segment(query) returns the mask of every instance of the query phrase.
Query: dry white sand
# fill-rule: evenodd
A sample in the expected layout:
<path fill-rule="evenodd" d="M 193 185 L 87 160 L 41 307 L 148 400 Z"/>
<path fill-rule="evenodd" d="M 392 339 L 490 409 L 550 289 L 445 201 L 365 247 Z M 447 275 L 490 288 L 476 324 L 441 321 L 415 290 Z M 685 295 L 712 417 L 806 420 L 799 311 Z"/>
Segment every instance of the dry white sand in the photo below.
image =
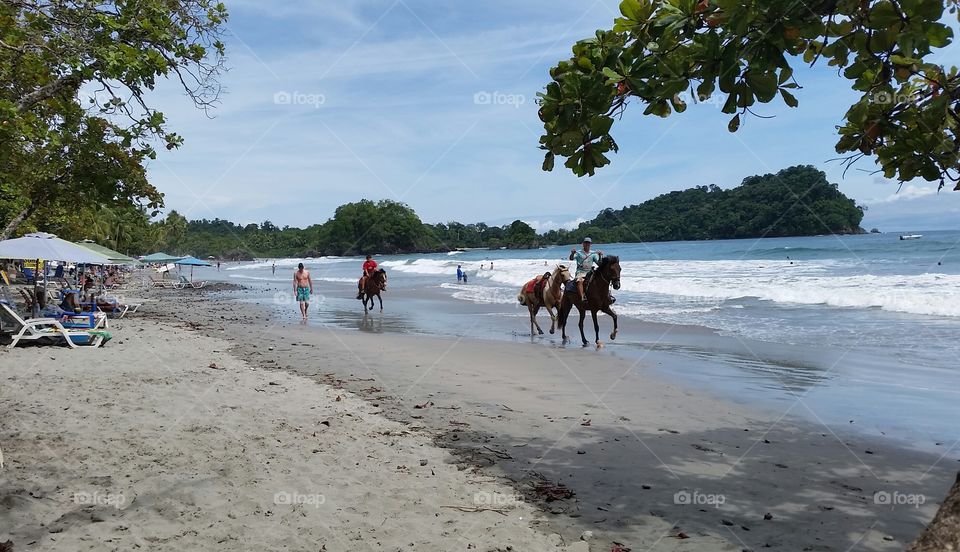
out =
<path fill-rule="evenodd" d="M 291 374 L 255 369 L 227 353 L 228 343 L 185 329 L 133 318 L 113 324 L 117 339 L 101 350 L 70 350 L 59 347 L 33 347 L 1 352 L 0 440 L 7 462 L 0 476 L 0 543 L 11 539 L 15 551 L 68 550 L 385 550 L 577 550 L 561 546 L 559 535 L 547 535 L 530 527 L 541 513 L 514 497 L 514 490 L 492 478 L 458 468 L 448 452 L 433 445 L 428 434 L 385 419 L 374 406 L 350 394 Z M 468 510 L 494 507 L 502 511 L 461 511 Z"/>

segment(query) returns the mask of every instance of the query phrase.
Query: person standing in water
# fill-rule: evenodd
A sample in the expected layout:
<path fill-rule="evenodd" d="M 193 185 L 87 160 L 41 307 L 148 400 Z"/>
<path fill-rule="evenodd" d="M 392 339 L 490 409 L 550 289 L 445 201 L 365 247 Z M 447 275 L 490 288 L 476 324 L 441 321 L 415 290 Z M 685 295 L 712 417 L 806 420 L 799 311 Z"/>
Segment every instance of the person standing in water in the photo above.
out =
<path fill-rule="evenodd" d="M 276 266 L 275 260 L 272 265 L 272 274 L 274 274 L 275 276 Z"/>
<path fill-rule="evenodd" d="M 299 303 L 302 319 L 307 321 L 310 296 L 313 291 L 313 286 L 309 271 L 304 269 L 303 263 L 298 263 L 298 269 L 295 271 L 293 281 L 295 298 Z"/>
<path fill-rule="evenodd" d="M 458 283 L 462 283 L 464 274 L 462 269 L 462 265 L 458 265 L 457 270 L 457 275 Z"/>

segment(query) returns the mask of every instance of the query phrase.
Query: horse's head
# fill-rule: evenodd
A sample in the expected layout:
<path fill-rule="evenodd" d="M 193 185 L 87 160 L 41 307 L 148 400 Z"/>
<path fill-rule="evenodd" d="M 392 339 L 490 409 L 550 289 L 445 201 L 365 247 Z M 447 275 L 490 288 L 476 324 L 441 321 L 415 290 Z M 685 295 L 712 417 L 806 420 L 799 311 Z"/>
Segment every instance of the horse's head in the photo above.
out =
<path fill-rule="evenodd" d="M 558 264 L 556 268 L 553 273 L 553 278 L 559 278 L 561 282 L 565 283 L 573 279 L 568 267 L 562 264 Z"/>
<path fill-rule="evenodd" d="M 620 277 L 621 269 L 618 256 L 604 256 L 599 263 L 599 270 L 602 276 L 611 282 L 615 290 L 620 290 Z"/>

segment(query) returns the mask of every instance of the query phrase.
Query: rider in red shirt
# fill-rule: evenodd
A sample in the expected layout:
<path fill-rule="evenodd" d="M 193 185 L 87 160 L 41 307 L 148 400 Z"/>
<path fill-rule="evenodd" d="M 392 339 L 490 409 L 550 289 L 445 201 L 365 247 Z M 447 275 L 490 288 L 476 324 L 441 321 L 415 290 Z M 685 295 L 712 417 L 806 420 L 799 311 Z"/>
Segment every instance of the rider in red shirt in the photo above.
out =
<path fill-rule="evenodd" d="M 372 275 L 377 270 L 378 266 L 377 262 L 368 254 L 365 261 L 362 266 L 363 273 L 358 285 L 358 294 L 357 299 L 362 299 L 364 289 L 367 278 Z"/>

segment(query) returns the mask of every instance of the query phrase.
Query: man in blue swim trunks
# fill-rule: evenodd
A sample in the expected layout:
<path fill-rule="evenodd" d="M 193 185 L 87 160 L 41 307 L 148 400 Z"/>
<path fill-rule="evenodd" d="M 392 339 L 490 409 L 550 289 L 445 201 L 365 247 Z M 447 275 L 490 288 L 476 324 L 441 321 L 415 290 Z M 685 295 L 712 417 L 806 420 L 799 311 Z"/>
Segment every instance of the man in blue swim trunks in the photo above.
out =
<path fill-rule="evenodd" d="M 295 298 L 299 303 L 303 320 L 307 320 L 307 312 L 309 305 L 310 296 L 313 291 L 313 286 L 309 271 L 304 269 L 303 263 L 299 263 L 297 271 L 295 271 L 293 281 Z"/>

